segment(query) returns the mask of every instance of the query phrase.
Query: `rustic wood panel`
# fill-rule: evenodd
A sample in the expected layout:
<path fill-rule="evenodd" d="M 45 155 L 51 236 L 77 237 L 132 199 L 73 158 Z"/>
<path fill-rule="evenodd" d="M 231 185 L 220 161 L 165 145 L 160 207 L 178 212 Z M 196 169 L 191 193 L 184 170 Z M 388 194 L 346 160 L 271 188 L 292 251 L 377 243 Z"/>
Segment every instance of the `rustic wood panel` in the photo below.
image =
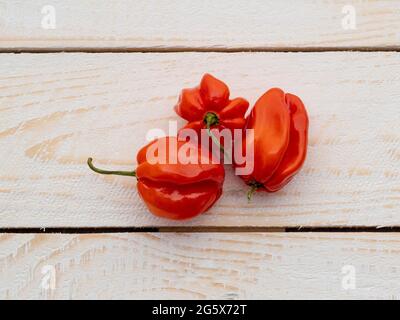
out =
<path fill-rule="evenodd" d="M 181 225 L 214 226 L 380 226 L 400 225 L 399 205 L 400 201 L 400 135 L 399 131 L 400 115 L 400 53 L 373 53 L 343 52 L 339 53 L 240 53 L 106 54 L 1 54 L 0 82 L 0 227 L 25 227 L 162 226 Z M 102 167 L 135 168 L 135 153 L 145 142 L 145 133 L 152 128 L 168 129 L 168 121 L 178 119 L 172 109 L 181 88 L 196 85 L 204 72 L 211 72 L 231 85 L 232 96 L 244 95 L 252 103 L 268 88 L 278 86 L 301 96 L 308 107 L 310 118 L 310 133 L 309 154 L 304 169 L 288 187 L 275 194 L 257 194 L 249 204 L 245 196 L 246 186 L 236 177 L 228 165 L 224 196 L 208 213 L 189 221 L 176 223 L 155 218 L 148 213 L 137 194 L 134 179 L 123 177 L 106 177 L 93 174 L 85 165 L 88 156 L 93 156 Z"/>
<path fill-rule="evenodd" d="M 400 0 L 376 0 L 372 1 L 350 0 L 308 0 L 304 1 L 290 0 L 281 1 L 269 0 L 248 1 L 244 0 L 202 1 L 180 0 L 161 1 L 155 0 L 119 1 L 77 0 L 39 0 L 35 1 L 13 0 L 0 1 L 0 49 L 95 49 L 108 48 L 131 49 L 149 48 L 160 50 L 175 48 L 220 49 L 254 48 L 269 49 L 290 47 L 295 48 L 327 48 L 378 47 L 383 48 L 400 46 Z M 355 25 L 350 21 L 354 13 Z M 53 11 L 55 19 L 53 25 Z"/>
<path fill-rule="evenodd" d="M 130 298 L 143 299 L 297 299 L 357 299 L 399 299 L 400 287 L 399 251 L 400 239 L 399 234 L 354 234 L 318 234 L 310 233 L 296 234 L 274 233 L 229 233 L 217 234 L 209 233 L 187 234 L 138 233 L 134 234 L 73 235 L 39 234 L 0 234 L 0 299 L 126 299 Z"/>

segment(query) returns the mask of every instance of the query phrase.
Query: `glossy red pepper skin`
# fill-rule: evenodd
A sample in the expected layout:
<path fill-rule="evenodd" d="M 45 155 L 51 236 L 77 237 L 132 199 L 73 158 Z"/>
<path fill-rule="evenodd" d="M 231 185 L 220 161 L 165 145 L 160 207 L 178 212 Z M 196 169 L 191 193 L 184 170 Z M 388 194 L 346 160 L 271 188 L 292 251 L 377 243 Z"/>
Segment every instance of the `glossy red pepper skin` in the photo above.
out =
<path fill-rule="evenodd" d="M 178 115 L 189 122 L 183 129 L 188 128 L 194 129 L 198 132 L 202 129 L 208 128 L 221 130 L 226 128 L 231 130 L 236 129 L 242 129 L 245 125 L 245 114 L 249 106 L 248 101 L 242 98 L 229 99 L 230 94 L 228 86 L 223 82 L 209 74 L 205 74 L 202 78 L 199 87 L 188 89 L 183 89 L 178 102 L 175 106 L 175 110 Z"/>
<path fill-rule="evenodd" d="M 264 95 L 259 98 L 247 120 L 246 129 L 254 129 L 254 139 L 250 139 L 245 136 L 242 146 L 242 153 L 245 154 L 247 144 L 254 143 L 254 159 L 247 159 L 247 161 L 253 161 L 253 172 L 249 175 L 240 177 L 255 190 L 259 191 L 276 192 L 286 185 L 291 179 L 300 169 L 304 162 L 307 152 L 308 118 L 306 110 L 301 100 L 297 96 L 290 94 L 286 94 L 280 89 L 274 88 L 267 91 Z"/>
<path fill-rule="evenodd" d="M 309 122 L 306 109 L 300 98 L 292 94 L 288 93 L 285 96 L 285 100 L 290 112 L 290 133 L 289 144 L 282 160 L 272 176 L 264 185 L 268 192 L 275 192 L 283 188 L 301 168 L 306 158 L 308 141 L 308 130 Z"/>
<path fill-rule="evenodd" d="M 96 172 L 104 174 L 116 174 L 123 175 L 134 176 L 138 179 L 137 188 L 140 196 L 143 200 L 150 212 L 157 216 L 170 219 L 179 220 L 191 218 L 200 214 L 208 210 L 221 196 L 225 173 L 223 165 L 212 163 L 211 155 L 206 159 L 206 153 L 201 152 L 201 147 L 197 144 L 192 146 L 196 152 L 192 154 L 197 163 L 181 163 L 179 157 L 175 157 L 175 162 L 170 160 L 174 158 L 169 156 L 170 144 L 172 144 L 172 150 L 177 152 L 189 142 L 178 141 L 177 137 L 165 137 L 156 140 L 143 147 L 137 154 L 137 161 L 138 165 L 136 171 L 128 172 L 107 171 L 95 168 L 91 162 L 91 157 L 88 161 L 89 166 Z M 156 161 L 160 153 L 166 155 L 165 162 Z M 157 152 L 147 152 L 151 145 Z"/>
<path fill-rule="evenodd" d="M 202 159 L 201 148 L 197 146 L 199 160 L 200 164 L 183 164 L 179 163 L 173 164 L 168 163 L 164 164 L 150 164 L 153 159 L 145 157 L 147 149 L 156 142 L 152 142 L 140 150 L 137 156 L 138 167 L 136 171 L 138 180 L 138 190 L 140 195 L 151 212 L 158 216 L 177 220 L 190 218 L 200 214 L 208 210 L 221 196 L 225 173 L 224 168 L 221 164 L 211 164 L 211 157 Z M 174 137 L 168 137 L 157 140 L 167 147 L 167 160 L 168 156 L 169 141 L 173 139 L 177 145 L 178 151 L 186 142 L 179 141 Z M 162 143 L 165 138 L 167 143 Z"/>

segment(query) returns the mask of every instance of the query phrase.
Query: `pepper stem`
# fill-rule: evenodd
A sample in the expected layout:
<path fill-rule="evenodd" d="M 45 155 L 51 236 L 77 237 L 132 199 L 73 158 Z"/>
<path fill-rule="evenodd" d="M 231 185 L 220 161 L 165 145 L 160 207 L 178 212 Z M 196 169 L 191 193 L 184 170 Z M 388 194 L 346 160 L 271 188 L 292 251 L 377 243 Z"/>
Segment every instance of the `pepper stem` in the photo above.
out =
<path fill-rule="evenodd" d="M 127 176 L 136 177 L 136 171 L 111 171 L 100 169 L 95 167 L 92 162 L 93 160 L 92 158 L 88 158 L 87 163 L 90 169 L 97 173 L 101 174 L 110 175 L 114 175 Z"/>
<path fill-rule="evenodd" d="M 205 116 L 204 115 L 204 120 L 203 120 L 207 127 L 211 127 L 219 124 L 219 119 L 217 115 L 213 112 L 207 112 Z"/>
<path fill-rule="evenodd" d="M 261 183 L 257 182 L 252 182 L 250 183 L 249 184 L 250 188 L 247 193 L 247 198 L 250 203 L 251 200 L 253 195 L 258 189 L 263 187 L 263 185 Z"/>
<path fill-rule="evenodd" d="M 203 120 L 206 126 L 208 136 L 211 138 L 214 143 L 218 146 L 221 151 L 225 153 L 224 147 L 221 145 L 219 141 L 211 131 L 211 127 L 219 124 L 219 119 L 217 115 L 213 112 L 207 112 Z"/>
<path fill-rule="evenodd" d="M 254 193 L 257 189 L 258 188 L 254 185 L 253 184 L 247 192 L 247 198 L 249 202 L 250 202 Z"/>

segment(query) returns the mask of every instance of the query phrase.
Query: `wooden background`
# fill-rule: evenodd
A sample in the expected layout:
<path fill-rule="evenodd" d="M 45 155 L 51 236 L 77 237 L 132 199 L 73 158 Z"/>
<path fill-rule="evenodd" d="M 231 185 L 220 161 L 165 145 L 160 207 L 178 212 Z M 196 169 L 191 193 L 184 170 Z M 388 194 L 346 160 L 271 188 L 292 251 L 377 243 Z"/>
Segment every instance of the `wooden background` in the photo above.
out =
<path fill-rule="evenodd" d="M 204 1 L 98 1 L 90 0 L 38 1 L 5 0 L 0 5 L 0 299 L 159 298 L 224 298 L 228 299 L 287 298 L 398 299 L 400 295 L 400 235 L 400 1 L 321 1 L 246 1 L 242 0 Z M 303 170 L 287 188 L 273 195 L 256 194 L 251 203 L 246 200 L 245 187 L 228 166 L 224 195 L 210 211 L 190 221 L 174 222 L 156 218 L 149 214 L 137 195 L 134 178 L 96 176 L 86 168 L 86 158 L 91 155 L 104 167 L 134 168 L 136 151 L 145 143 L 145 133 L 152 128 L 168 129 L 168 121 L 178 119 L 172 108 L 182 87 L 195 86 L 206 71 L 228 82 L 233 96 L 245 96 L 252 103 L 268 88 L 278 86 L 303 98 L 310 115 L 309 154 Z M 355 15 L 355 29 L 347 29 L 342 26 L 352 9 Z M 55 29 L 46 29 L 47 14 L 55 12 Z M 354 287 L 345 286 L 348 274 L 355 278 Z"/>

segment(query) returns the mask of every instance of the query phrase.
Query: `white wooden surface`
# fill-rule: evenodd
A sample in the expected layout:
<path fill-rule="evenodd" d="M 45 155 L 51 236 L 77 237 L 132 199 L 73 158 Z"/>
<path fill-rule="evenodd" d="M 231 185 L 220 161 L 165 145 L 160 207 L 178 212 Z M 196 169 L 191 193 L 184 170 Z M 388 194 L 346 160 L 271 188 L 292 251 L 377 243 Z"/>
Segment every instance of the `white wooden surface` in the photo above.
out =
<path fill-rule="evenodd" d="M 336 52 L 331 53 L 208 53 L 138 54 L 2 54 L 0 72 L 0 157 L 2 161 L 0 168 L 0 227 L 166 226 L 171 225 L 229 226 L 400 226 L 399 206 L 400 202 L 400 135 L 399 131 L 400 115 L 400 53 L 382 53 Z M 197 84 L 202 74 L 208 70 L 231 85 L 232 96 L 245 96 L 252 104 L 268 87 L 277 86 L 302 97 L 310 114 L 310 133 L 309 154 L 302 172 L 287 188 L 275 194 L 258 193 L 250 204 L 245 197 L 246 186 L 236 177 L 228 165 L 224 196 L 208 213 L 187 222 L 172 222 L 151 216 L 137 195 L 135 179 L 123 177 L 106 177 L 97 175 L 88 170 L 85 161 L 91 155 L 103 167 L 134 168 L 136 151 L 145 143 L 146 132 L 152 128 L 168 129 L 168 121 L 179 119 L 172 109 L 181 88 Z"/>
<path fill-rule="evenodd" d="M 1 0 L 0 5 L 0 47 L 7 49 L 46 49 L 85 48 L 89 49 L 112 48 L 130 49 L 151 48 L 158 50 L 168 48 L 187 48 L 230 49 L 267 48 L 370 47 L 400 47 L 400 0 L 375 0 L 371 1 L 351 0 L 307 0 L 303 1 L 293 0 L 257 0 L 253 1 L 241 0 L 206 1 L 176 0 L 162 1 L 156 0 L 118 1 L 96 0 L 37 0 L 33 1 L 17 0 Z M 343 22 L 354 10 L 356 22 L 354 30 L 343 28 Z M 55 28 L 48 29 L 49 13 L 49 4 L 55 9 Z"/>
<path fill-rule="evenodd" d="M 322 52 L 326 50 L 356 49 L 385 50 L 400 49 L 400 0 L 307 0 L 303 1 L 245 0 L 198 1 L 184 0 L 157 1 L 43 0 L 0 0 L 0 52 L 76 50 L 99 51 L 147 51 L 151 53 L 0 54 L 0 299 L 121 298 L 243 299 L 284 298 L 398 299 L 400 294 L 399 280 L 399 233 L 187 233 L 61 234 L 1 234 L 2 228 L 61 227 L 81 227 L 200 226 L 210 231 L 229 226 L 241 227 L 240 232 L 256 227 L 351 226 L 400 226 L 400 52 Z M 136 151 L 144 144 L 146 130 L 156 127 L 167 129 L 169 120 L 178 119 L 172 109 L 181 88 L 196 85 L 204 72 L 210 72 L 229 83 L 233 96 L 245 96 L 252 104 L 268 87 L 279 86 L 302 97 L 308 108 L 311 122 L 309 155 L 302 172 L 286 189 L 273 195 L 257 194 L 249 205 L 244 195 L 245 187 L 228 168 L 224 195 L 213 209 L 198 218 L 179 224 L 151 217 L 138 197 L 134 179 L 96 176 L 86 168 L 85 159 L 92 155 L 104 167 L 134 168 Z M 235 51 L 256 49 L 263 51 L 323 51 L 304 53 L 209 53 L 210 50 Z M 55 9 L 56 29 L 43 28 L 42 23 L 49 5 Z M 355 29 L 343 29 L 343 20 L 353 8 L 356 20 Z M 55 270 L 55 288 L 46 290 L 46 275 Z M 356 278 L 354 290 L 342 285 L 353 270 Z M 153 53 L 194 49 L 203 53 Z"/>
<path fill-rule="evenodd" d="M 172 297 L 184 299 L 313 299 L 341 298 L 346 299 L 400 299 L 400 268 L 399 235 L 388 233 L 381 234 L 371 233 L 324 234 L 316 233 L 289 234 L 281 233 L 229 233 L 167 234 L 155 233 L 135 234 L 74 235 L 40 234 L 0 234 L 0 299 L 24 299 L 28 298 L 43 299 L 168 299 Z M 50 282 L 54 274 L 55 283 Z"/>

